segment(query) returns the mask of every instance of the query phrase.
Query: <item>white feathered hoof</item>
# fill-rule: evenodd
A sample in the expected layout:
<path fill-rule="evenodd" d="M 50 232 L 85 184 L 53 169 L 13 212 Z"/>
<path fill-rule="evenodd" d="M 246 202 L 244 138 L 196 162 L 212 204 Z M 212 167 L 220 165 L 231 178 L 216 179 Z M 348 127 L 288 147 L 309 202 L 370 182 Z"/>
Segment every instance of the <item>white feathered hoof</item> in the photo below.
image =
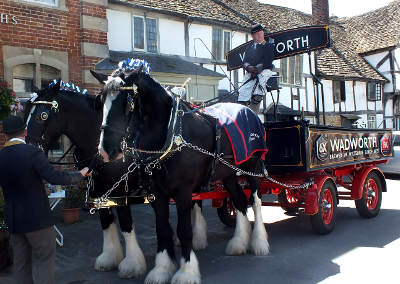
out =
<path fill-rule="evenodd" d="M 171 279 L 177 268 L 175 263 L 170 259 L 166 250 L 162 251 L 164 252 L 159 252 L 156 257 L 155 263 L 155 267 L 154 267 L 145 278 L 145 284 L 159 284 L 170 283 Z"/>
<path fill-rule="evenodd" d="M 227 246 L 225 252 L 227 255 L 241 255 L 247 253 L 248 243 L 241 238 L 237 237 L 234 237 L 229 241 Z"/>
<path fill-rule="evenodd" d="M 267 239 L 265 238 L 267 237 L 255 236 L 253 233 L 250 243 L 250 247 L 249 249 L 252 254 L 259 256 L 264 256 L 269 254 L 269 244 Z"/>
<path fill-rule="evenodd" d="M 136 258 L 126 258 L 119 264 L 118 269 L 118 276 L 121 278 L 134 278 L 145 274 L 146 270 L 146 263 L 144 257 L 138 257 Z"/>
<path fill-rule="evenodd" d="M 176 272 L 171 281 L 171 284 L 200 284 L 201 282 L 201 278 L 199 268 L 198 261 L 194 252 L 192 250 L 190 256 L 190 261 L 185 263 L 184 259 L 181 259 L 181 265 L 180 269 Z"/>
<path fill-rule="evenodd" d="M 121 259 L 116 256 L 111 255 L 110 253 L 104 252 L 96 258 L 95 267 L 94 267 L 96 271 L 108 271 L 115 270 L 118 266 L 121 261 Z"/>

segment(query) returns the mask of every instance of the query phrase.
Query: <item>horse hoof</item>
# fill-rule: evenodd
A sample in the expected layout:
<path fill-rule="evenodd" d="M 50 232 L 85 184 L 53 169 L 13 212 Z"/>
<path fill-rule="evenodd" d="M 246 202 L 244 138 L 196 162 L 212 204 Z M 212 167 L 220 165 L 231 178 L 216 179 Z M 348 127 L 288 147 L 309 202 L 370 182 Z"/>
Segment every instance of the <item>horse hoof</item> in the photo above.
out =
<path fill-rule="evenodd" d="M 269 254 L 269 244 L 267 240 L 266 239 L 257 237 L 258 238 L 252 238 L 250 244 L 250 252 L 258 256 L 264 256 Z"/>
<path fill-rule="evenodd" d="M 162 251 L 164 252 L 159 252 L 156 257 L 155 262 L 155 266 L 149 273 L 146 277 L 144 283 L 147 284 L 161 284 L 170 283 L 170 281 L 177 268 L 175 263 L 171 260 L 166 250 Z"/>
<path fill-rule="evenodd" d="M 125 258 L 119 265 L 118 268 L 118 276 L 121 278 L 132 278 L 137 277 L 143 275 L 146 271 L 146 263 L 144 259 Z"/>
<path fill-rule="evenodd" d="M 103 252 L 102 254 L 98 256 L 95 263 L 95 267 L 94 267 L 96 271 L 110 271 L 116 269 L 121 261 L 122 260 L 117 260 L 117 257 L 110 254 L 106 253 Z"/>
<path fill-rule="evenodd" d="M 247 242 L 242 240 L 239 238 L 234 238 L 230 240 L 226 248 L 225 253 L 228 255 L 241 255 L 246 253 L 247 251 L 247 246 L 248 248 Z"/>
<path fill-rule="evenodd" d="M 194 252 L 192 251 L 191 250 L 190 257 L 190 261 L 186 262 L 182 259 L 181 260 L 181 265 L 180 269 L 176 272 L 171 281 L 171 284 L 199 284 L 201 283 L 201 279 L 198 262 L 197 258 Z"/>
<path fill-rule="evenodd" d="M 199 284 L 201 283 L 201 279 L 200 275 L 192 271 L 187 271 L 180 273 L 179 274 L 179 270 L 174 276 L 172 280 L 171 279 L 171 284 Z"/>

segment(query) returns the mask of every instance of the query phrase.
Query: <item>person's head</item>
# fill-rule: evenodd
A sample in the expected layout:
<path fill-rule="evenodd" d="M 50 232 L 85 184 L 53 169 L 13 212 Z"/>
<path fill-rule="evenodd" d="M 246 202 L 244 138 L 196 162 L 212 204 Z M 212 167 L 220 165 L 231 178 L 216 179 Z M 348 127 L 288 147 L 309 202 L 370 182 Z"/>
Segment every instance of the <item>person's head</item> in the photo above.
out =
<path fill-rule="evenodd" d="M 251 34 L 253 41 L 257 43 L 261 43 L 264 39 L 264 29 L 262 25 L 260 24 L 256 24 L 251 27 Z"/>
<path fill-rule="evenodd" d="M 22 118 L 18 116 L 11 115 L 3 119 L 3 131 L 6 136 L 8 139 L 17 138 L 23 138 L 27 135 L 26 134 L 25 124 Z"/>

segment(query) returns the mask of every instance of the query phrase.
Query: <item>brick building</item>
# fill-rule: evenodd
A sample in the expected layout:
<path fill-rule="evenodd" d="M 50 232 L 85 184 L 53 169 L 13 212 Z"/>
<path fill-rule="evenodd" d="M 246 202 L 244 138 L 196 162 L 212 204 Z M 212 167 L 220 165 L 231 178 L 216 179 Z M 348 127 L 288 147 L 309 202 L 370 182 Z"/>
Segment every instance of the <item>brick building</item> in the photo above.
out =
<path fill-rule="evenodd" d="M 34 87 L 42 88 L 51 80 L 58 78 L 91 88 L 95 86 L 89 71 L 97 62 L 108 55 L 106 9 L 107 1 L 101 0 L 10 0 L 6 1 L 1 0 L 0 8 L 0 77 L 10 83 L 19 97 L 27 97 Z"/>

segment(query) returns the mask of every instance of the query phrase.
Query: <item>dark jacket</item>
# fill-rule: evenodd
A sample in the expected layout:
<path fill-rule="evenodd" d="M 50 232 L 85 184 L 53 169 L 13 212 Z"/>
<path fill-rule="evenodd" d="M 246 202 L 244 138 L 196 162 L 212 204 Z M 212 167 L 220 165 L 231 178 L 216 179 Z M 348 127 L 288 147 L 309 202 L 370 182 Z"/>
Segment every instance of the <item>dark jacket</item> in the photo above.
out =
<path fill-rule="evenodd" d="M 8 226 L 9 233 L 25 233 L 34 231 L 49 227 L 54 224 L 53 217 L 50 209 L 49 202 L 42 180 L 43 179 L 52 184 L 59 184 L 64 185 L 76 183 L 83 178 L 79 171 L 64 172 L 55 170 L 46 157 L 43 152 L 33 145 L 19 144 L 6 147 L 0 151 L 0 185 L 3 189 L 6 206 L 5 216 Z"/>
<path fill-rule="evenodd" d="M 272 69 L 272 62 L 274 59 L 274 45 L 265 41 L 261 43 L 257 44 L 255 49 L 253 43 L 248 46 L 245 52 L 245 55 L 243 61 L 243 66 L 247 71 L 247 67 L 251 65 L 252 66 L 257 67 L 259 74 L 262 70 L 267 69 Z"/>

